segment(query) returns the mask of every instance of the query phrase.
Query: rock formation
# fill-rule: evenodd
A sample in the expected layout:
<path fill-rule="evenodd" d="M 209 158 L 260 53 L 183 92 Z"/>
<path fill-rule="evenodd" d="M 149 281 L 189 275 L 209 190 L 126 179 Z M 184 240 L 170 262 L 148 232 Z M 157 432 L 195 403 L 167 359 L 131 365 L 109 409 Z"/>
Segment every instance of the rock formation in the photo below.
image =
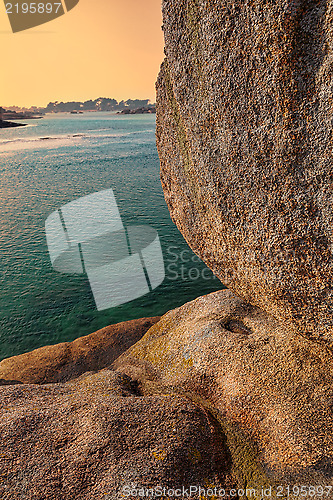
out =
<path fill-rule="evenodd" d="M 73 342 L 43 348 L 1 362 L 1 376 L 7 378 L 0 389 L 0 497 L 5 500 L 27 499 L 74 500 L 119 500 L 139 496 L 139 491 L 161 487 L 165 499 L 168 489 L 198 487 L 229 491 L 237 486 L 232 474 L 232 461 L 223 430 L 215 417 L 198 403 L 175 393 L 142 395 L 137 379 L 131 378 L 118 367 L 117 371 L 105 368 L 91 373 L 105 364 L 109 364 L 125 349 L 140 338 L 150 325 L 154 325 L 158 318 L 145 318 L 113 325 Z M 191 498 L 198 500 L 203 497 L 199 490 L 193 490 Z M 43 385 L 27 383 L 30 379 Z M 86 372 L 78 377 L 80 371 Z"/>
<path fill-rule="evenodd" d="M 15 384 L 13 383 L 41 384 L 66 381 L 75 378 L 88 371 L 97 371 L 108 366 L 123 352 L 142 337 L 146 331 L 161 317 L 144 318 L 123 322 L 106 327 L 91 334 L 79 338 L 71 342 L 66 342 L 54 345 L 42 347 L 30 352 L 4 359 L 0 363 L 0 385 Z"/>
<path fill-rule="evenodd" d="M 46 498 L 120 500 L 124 495 L 132 500 L 136 495 L 127 495 L 130 489 L 172 488 L 195 485 L 226 492 L 225 500 L 232 498 L 230 490 L 245 491 L 237 496 L 246 500 L 261 500 L 263 488 L 271 491 L 271 498 L 287 498 L 287 485 L 304 485 L 322 489 L 326 494 L 333 485 L 333 367 L 330 353 L 322 346 L 285 330 L 274 317 L 244 302 L 227 289 L 197 299 L 165 314 L 142 338 L 105 368 L 94 373 L 88 371 L 65 382 L 37 384 L 18 384 L 9 380 L 0 390 L 0 464 L 1 470 L 0 495 L 4 500 Z M 110 344 L 105 337 L 99 344 L 100 359 L 110 356 Z M 26 369 L 34 373 L 36 358 L 26 356 Z M 52 354 L 58 362 L 57 352 L 56 348 L 49 351 L 48 362 L 52 365 Z M 94 358 L 94 342 L 85 348 Z M 291 492 L 288 499 L 296 500 L 300 496 Z M 198 490 L 190 498 L 200 500 Z M 119 328 L 125 331 L 125 322 Z"/>
<path fill-rule="evenodd" d="M 276 319 L 259 309 L 244 302 L 228 290 L 222 290 L 197 299 L 167 313 L 147 333 L 144 337 L 116 360 L 113 367 L 137 381 L 140 392 L 149 395 L 156 393 L 175 393 L 188 398 L 213 414 L 220 423 L 231 458 L 233 476 L 237 479 L 238 487 L 262 488 L 272 486 L 272 491 L 276 493 L 278 485 L 298 484 L 309 485 L 333 486 L 333 367 L 331 354 L 323 347 L 300 336 L 289 333 Z"/>
<path fill-rule="evenodd" d="M 0 120 L 0 128 L 6 128 L 17 127 L 24 126 L 27 124 L 12 122 L 8 121 Z"/>
<path fill-rule="evenodd" d="M 161 164 L 162 183 L 171 215 L 194 252 L 201 257 L 225 285 L 246 301 L 259 307 L 279 320 L 288 332 L 294 332 L 329 346 L 333 343 L 333 261 L 332 252 L 333 238 L 332 85 L 333 10 L 331 1 L 277 0 L 273 2 L 228 0 L 176 0 L 163 3 L 163 23 L 166 56 L 157 83 L 157 143 Z"/>
<path fill-rule="evenodd" d="M 27 384 L 1 387 L 0 410 L 1 414 L 0 429 L 0 495 L 3 500 L 36 499 L 65 500 L 119 500 L 138 497 L 129 493 L 144 488 L 181 488 L 183 484 L 230 489 L 234 486 L 230 472 L 230 458 L 217 422 L 201 408 L 184 398 L 171 395 L 160 395 L 142 398 L 128 377 L 107 370 L 103 370 L 95 374 L 88 373 L 70 382 L 40 386 Z M 199 500 L 199 493 L 190 497 Z"/>
<path fill-rule="evenodd" d="M 192 499 L 216 498 L 258 500 L 265 498 L 328 498 L 333 485 L 333 335 L 332 282 L 333 206 L 332 195 L 333 177 L 332 154 L 332 1 L 278 0 L 274 2 L 227 0 L 164 0 L 163 9 L 166 57 L 157 82 L 157 137 L 163 187 L 171 215 L 189 244 L 230 290 L 224 290 L 199 298 L 161 317 L 118 324 L 72 342 L 42 349 L 0 362 L 0 433 L 0 496 L 4 499 L 120 500 L 140 497 L 137 488 L 198 486 L 225 491 L 225 495 L 193 492 Z M 124 486 L 137 492 L 125 495 Z M 174 497 L 167 492 L 161 498 Z"/>

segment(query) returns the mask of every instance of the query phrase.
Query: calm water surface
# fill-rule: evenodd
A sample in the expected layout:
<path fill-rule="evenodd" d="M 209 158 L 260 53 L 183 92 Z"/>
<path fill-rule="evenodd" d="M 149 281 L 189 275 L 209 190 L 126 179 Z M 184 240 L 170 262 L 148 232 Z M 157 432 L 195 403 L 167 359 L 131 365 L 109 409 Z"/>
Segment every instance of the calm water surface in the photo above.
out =
<path fill-rule="evenodd" d="M 160 315 L 198 296 L 223 288 L 221 284 L 198 258 L 191 251 L 171 219 L 164 199 L 159 176 L 159 163 L 155 142 L 155 115 L 120 116 L 107 113 L 86 113 L 82 115 L 59 114 L 28 122 L 28 127 L 0 130 L 0 205 L 1 219 L 0 242 L 0 359 L 25 352 L 41 346 L 75 339 L 110 324 L 139 317 Z M 124 225 L 149 224 L 156 229 L 160 237 L 165 264 L 166 277 L 162 285 L 147 295 L 117 307 L 97 312 L 86 275 L 58 274 L 51 266 L 46 241 L 44 223 L 49 214 L 72 200 L 108 188 L 113 189 Z"/>

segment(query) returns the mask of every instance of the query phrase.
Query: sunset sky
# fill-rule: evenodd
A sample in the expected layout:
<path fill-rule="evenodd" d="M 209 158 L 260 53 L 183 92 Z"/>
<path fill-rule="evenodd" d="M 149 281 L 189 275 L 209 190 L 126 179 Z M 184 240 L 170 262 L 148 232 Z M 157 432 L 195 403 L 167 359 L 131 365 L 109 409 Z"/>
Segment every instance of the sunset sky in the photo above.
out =
<path fill-rule="evenodd" d="M 4 3 L 0 2 L 0 28 L 1 62 L 0 105 L 5 107 L 13 105 L 30 107 L 31 105 L 46 106 L 49 101 L 82 101 L 99 97 L 110 97 L 119 100 L 131 98 L 150 99 L 155 102 L 155 91 L 154 86 L 160 64 L 163 58 L 163 38 L 160 0 L 80 0 L 77 6 L 64 15 L 39 27 L 13 34 L 5 10 Z"/>

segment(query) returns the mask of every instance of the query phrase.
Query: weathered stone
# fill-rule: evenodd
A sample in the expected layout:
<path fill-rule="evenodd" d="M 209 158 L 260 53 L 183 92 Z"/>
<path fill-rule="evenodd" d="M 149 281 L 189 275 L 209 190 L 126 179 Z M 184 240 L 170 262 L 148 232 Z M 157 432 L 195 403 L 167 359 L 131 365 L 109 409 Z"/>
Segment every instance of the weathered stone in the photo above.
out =
<path fill-rule="evenodd" d="M 285 332 L 295 332 L 331 346 L 333 341 L 333 211 L 332 110 L 333 3 L 327 0 L 277 0 L 273 2 L 229 0 L 163 0 L 163 9 L 166 58 L 157 81 L 157 143 L 161 164 L 161 177 L 166 199 L 171 215 L 190 246 L 226 285 L 246 301 L 261 308 L 285 324 Z"/>
<path fill-rule="evenodd" d="M 253 306 L 248 305 L 227 289 L 199 298 L 165 314 L 160 321 L 151 328 L 142 339 L 117 359 L 113 366 L 138 382 L 139 389 L 143 394 L 166 393 L 175 393 L 186 397 L 206 408 L 215 415 L 227 437 L 226 442 L 232 457 L 232 473 L 237 478 L 238 486 L 258 488 L 271 485 L 276 494 L 278 485 L 298 484 L 322 486 L 333 485 L 333 366 L 331 353 L 323 346 L 291 333 L 273 317 Z"/>
<path fill-rule="evenodd" d="M 66 342 L 54 345 L 42 347 L 30 352 L 4 359 L 0 363 L 0 385 L 5 385 L 21 383 L 38 384 L 66 381 L 79 376 L 88 371 L 97 371 L 109 365 L 123 352 L 142 337 L 146 332 L 160 317 L 144 318 L 118 323 L 104 328 L 86 336 L 80 337 L 72 342 Z"/>
<path fill-rule="evenodd" d="M 127 376 L 104 369 L 96 374 L 86 374 L 70 382 L 57 384 L 8 386 L 0 388 L 0 497 L 4 500 L 96 500 L 118 500 L 139 498 L 138 488 L 179 488 L 200 485 L 204 488 L 225 488 L 227 492 L 234 487 L 230 471 L 231 465 L 230 455 L 226 446 L 224 436 L 217 421 L 206 410 L 182 397 L 172 395 L 140 397 L 135 386 Z M 192 499 L 199 500 L 199 491 Z M 133 488 L 138 492 L 128 495 Z M 166 492 L 162 498 L 168 497 Z"/>

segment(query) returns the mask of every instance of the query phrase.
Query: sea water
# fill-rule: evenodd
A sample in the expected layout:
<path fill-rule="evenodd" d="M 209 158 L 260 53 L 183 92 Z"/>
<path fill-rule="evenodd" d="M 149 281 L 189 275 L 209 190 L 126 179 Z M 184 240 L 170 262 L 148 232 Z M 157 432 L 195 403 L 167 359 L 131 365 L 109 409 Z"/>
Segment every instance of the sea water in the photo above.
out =
<path fill-rule="evenodd" d="M 46 115 L 43 119 L 28 121 L 28 126 L 0 130 L 0 222 L 0 359 L 32 350 L 41 346 L 72 340 L 114 323 L 137 318 L 160 315 L 201 295 L 223 288 L 220 282 L 192 252 L 171 219 L 164 198 L 159 175 L 159 161 L 155 143 L 155 115 L 121 115 L 91 112 L 77 115 L 65 114 Z M 165 264 L 165 279 L 159 287 L 141 297 L 116 307 L 98 311 L 86 275 L 61 274 L 52 268 L 45 235 L 45 220 L 51 213 L 67 203 L 86 195 L 110 188 L 113 190 L 122 220 L 124 225 L 150 225 L 158 232 Z"/>

